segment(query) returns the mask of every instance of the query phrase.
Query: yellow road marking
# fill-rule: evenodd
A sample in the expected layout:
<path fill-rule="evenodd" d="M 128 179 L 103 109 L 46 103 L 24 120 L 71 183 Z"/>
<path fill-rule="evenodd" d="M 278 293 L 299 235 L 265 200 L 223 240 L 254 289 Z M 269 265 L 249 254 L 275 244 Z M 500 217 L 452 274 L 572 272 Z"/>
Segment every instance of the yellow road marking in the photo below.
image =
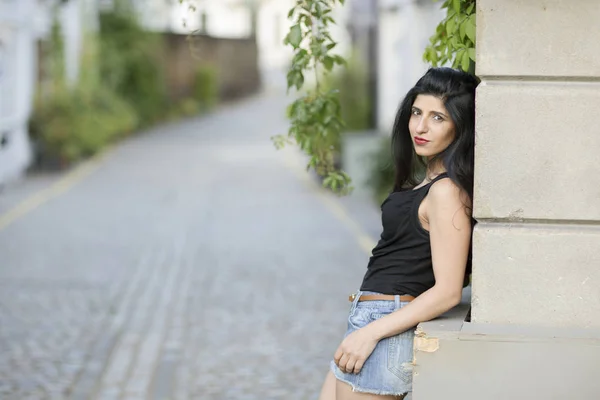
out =
<path fill-rule="evenodd" d="M 98 168 L 106 157 L 110 150 L 107 149 L 76 167 L 52 185 L 34 194 L 17 204 L 17 205 L 0 216 L 0 230 L 4 229 L 17 220 L 54 198 L 67 191 L 88 176 Z"/>
<path fill-rule="evenodd" d="M 376 246 L 376 241 L 362 229 L 358 223 L 354 219 L 350 217 L 345 208 L 331 193 L 327 191 L 311 179 L 306 169 L 299 156 L 291 150 L 280 150 L 284 154 L 284 162 L 287 167 L 294 172 L 297 177 L 311 188 L 334 216 L 350 230 L 362 250 L 371 255 L 372 249 Z"/>

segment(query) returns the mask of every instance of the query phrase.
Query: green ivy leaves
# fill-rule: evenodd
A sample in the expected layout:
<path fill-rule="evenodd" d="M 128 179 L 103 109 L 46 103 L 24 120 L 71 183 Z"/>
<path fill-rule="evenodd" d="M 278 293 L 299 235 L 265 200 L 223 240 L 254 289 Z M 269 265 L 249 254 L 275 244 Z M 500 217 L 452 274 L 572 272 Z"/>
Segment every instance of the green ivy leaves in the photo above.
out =
<path fill-rule="evenodd" d="M 284 44 L 289 45 L 294 51 L 292 62 L 287 74 L 287 90 L 294 88 L 299 91 L 304 87 L 306 73 L 315 73 L 316 87 L 310 90 L 287 107 L 287 116 L 291 123 L 287 135 L 279 135 L 272 138 L 277 149 L 294 143 L 309 156 L 307 170 L 312 169 L 323 178 L 323 185 L 340 194 L 348 194 L 351 190 L 349 176 L 335 167 L 336 155 L 339 151 L 340 134 L 344 124 L 341 115 L 341 107 L 337 90 L 322 91 L 319 84 L 322 74 L 332 71 L 336 65 L 346 65 L 346 59 L 330 52 L 338 45 L 332 38 L 329 32 L 329 25 L 335 23 L 331 14 L 336 3 L 344 4 L 344 0 L 296 0 L 296 4 L 289 12 L 287 17 L 294 22 L 284 40 Z"/>
<path fill-rule="evenodd" d="M 302 38 L 302 32 L 301 28 L 299 24 L 295 24 L 297 25 L 292 26 L 286 40 L 294 49 L 297 49 L 300 45 Z"/>
<path fill-rule="evenodd" d="M 450 62 L 453 68 L 460 68 L 468 72 L 475 73 L 475 62 L 476 54 L 475 50 L 476 36 L 476 27 L 475 0 L 447 0 L 442 4 L 442 8 L 447 8 L 447 14 L 445 19 L 437 26 L 435 34 L 430 39 L 430 43 L 425 50 L 423 58 L 434 66 L 446 65 Z"/>

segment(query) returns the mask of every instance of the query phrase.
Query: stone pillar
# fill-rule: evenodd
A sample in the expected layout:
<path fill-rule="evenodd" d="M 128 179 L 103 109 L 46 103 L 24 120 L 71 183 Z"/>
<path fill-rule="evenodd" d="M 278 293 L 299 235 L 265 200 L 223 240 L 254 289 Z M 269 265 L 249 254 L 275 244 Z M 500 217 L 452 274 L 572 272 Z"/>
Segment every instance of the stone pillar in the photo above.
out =
<path fill-rule="evenodd" d="M 477 94 L 477 129 L 474 215 L 479 222 L 474 233 L 474 258 L 472 312 L 472 323 L 511 324 L 579 328 L 600 328 L 600 0 L 477 0 L 477 74 L 483 79 Z"/>

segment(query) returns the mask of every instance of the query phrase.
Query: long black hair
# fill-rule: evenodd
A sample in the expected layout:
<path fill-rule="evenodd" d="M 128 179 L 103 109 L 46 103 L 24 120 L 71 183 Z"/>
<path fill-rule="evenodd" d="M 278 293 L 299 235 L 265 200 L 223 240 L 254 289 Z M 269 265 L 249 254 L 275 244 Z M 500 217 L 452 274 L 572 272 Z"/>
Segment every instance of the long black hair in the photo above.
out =
<path fill-rule="evenodd" d="M 409 131 L 409 121 L 411 116 L 413 103 L 419 94 L 436 96 L 442 100 L 455 126 L 455 139 L 445 150 L 431 159 L 429 163 L 441 162 L 448 174 L 449 178 L 467 194 L 471 204 L 473 199 L 474 159 L 475 125 L 475 90 L 480 80 L 473 75 L 462 71 L 446 67 L 430 68 L 425 74 L 407 94 L 400 106 L 395 119 L 392 136 L 392 151 L 395 168 L 395 180 L 394 191 L 399 191 L 416 186 L 421 181 L 420 176 L 426 166 L 426 161 L 417 155 L 412 144 L 412 138 Z"/>

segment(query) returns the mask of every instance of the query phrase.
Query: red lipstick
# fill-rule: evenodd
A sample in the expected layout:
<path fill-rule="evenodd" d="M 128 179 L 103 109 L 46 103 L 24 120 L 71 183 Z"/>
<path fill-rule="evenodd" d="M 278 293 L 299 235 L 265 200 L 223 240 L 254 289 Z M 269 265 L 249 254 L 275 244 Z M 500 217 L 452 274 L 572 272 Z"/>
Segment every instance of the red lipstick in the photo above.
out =
<path fill-rule="evenodd" d="M 429 141 L 420 137 L 415 137 L 414 140 L 417 145 L 424 145 L 428 143 Z"/>

